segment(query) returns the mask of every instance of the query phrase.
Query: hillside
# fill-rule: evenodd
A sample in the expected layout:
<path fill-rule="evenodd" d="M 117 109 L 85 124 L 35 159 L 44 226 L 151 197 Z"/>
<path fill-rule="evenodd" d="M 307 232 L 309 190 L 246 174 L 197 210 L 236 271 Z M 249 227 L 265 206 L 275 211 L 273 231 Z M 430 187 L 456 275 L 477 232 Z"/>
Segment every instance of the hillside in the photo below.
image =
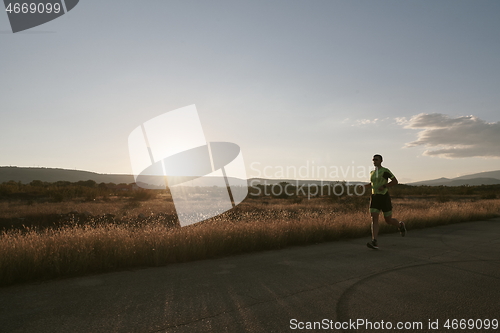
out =
<path fill-rule="evenodd" d="M 500 184 L 500 170 L 495 171 L 491 171 L 478 173 L 474 174 L 466 175 L 454 178 L 442 178 L 431 180 L 421 181 L 407 184 L 410 185 L 417 186 L 421 185 L 432 186 L 456 186 L 471 185 L 469 186 L 478 185 L 493 185 Z"/>
<path fill-rule="evenodd" d="M 132 175 L 101 174 L 85 171 L 50 168 L 37 168 L 15 167 L 0 167 L 0 183 L 11 181 L 11 180 L 25 184 L 29 183 L 34 180 L 40 180 L 46 182 L 51 182 L 64 181 L 75 182 L 80 181 L 93 180 L 98 183 L 113 183 L 117 184 L 122 183 L 133 183 L 134 179 Z"/>
<path fill-rule="evenodd" d="M 72 182 L 92 180 L 98 183 L 125 183 L 129 184 L 135 182 L 133 175 L 119 174 L 101 174 L 87 171 L 50 168 L 9 167 L 5 166 L 0 168 L 0 183 L 11 181 L 19 182 L 26 184 L 34 180 L 40 180 L 46 182 L 68 181 Z M 479 173 L 452 178 L 442 178 L 411 183 L 406 185 L 418 186 L 422 185 L 431 186 L 437 186 L 488 185 L 493 185 L 500 184 L 500 170 Z M 299 185 L 308 184 L 326 185 L 332 183 L 337 183 L 333 181 L 277 179 L 250 178 L 248 183 L 251 187 L 260 184 L 265 184 L 270 185 L 282 182 L 286 182 Z M 197 186 L 215 186 L 220 183 L 215 179 L 206 178 L 198 182 Z M 354 181 L 349 183 L 352 185 L 365 182 L 358 182 Z"/>
<path fill-rule="evenodd" d="M 491 178 L 499 180 L 500 178 L 500 170 L 496 170 L 498 171 L 492 171 L 484 172 L 473 174 L 462 176 L 454 178 L 454 180 L 464 179 L 481 178 Z"/>

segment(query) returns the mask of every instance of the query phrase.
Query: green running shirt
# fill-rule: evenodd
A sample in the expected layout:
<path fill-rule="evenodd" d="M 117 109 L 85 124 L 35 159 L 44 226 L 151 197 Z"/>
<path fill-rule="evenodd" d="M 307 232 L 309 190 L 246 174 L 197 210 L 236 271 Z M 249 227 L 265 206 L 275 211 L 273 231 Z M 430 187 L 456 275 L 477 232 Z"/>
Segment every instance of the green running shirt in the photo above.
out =
<path fill-rule="evenodd" d="M 394 177 L 393 173 L 388 169 L 384 167 L 380 167 L 380 168 L 374 170 L 370 172 L 370 179 L 372 187 L 372 194 L 386 194 L 388 191 L 387 187 L 381 191 L 378 190 L 378 188 L 388 183 L 388 180 Z"/>

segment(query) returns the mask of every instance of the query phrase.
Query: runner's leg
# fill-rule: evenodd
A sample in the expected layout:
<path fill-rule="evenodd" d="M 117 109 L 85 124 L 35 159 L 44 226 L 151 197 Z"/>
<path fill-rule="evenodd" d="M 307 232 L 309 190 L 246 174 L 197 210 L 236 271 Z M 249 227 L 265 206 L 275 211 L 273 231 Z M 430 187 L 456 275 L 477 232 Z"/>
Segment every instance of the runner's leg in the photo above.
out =
<path fill-rule="evenodd" d="M 374 239 L 376 240 L 378 236 L 379 228 L 378 219 L 379 221 L 379 212 L 371 212 L 371 218 L 372 222 L 371 226 L 372 234 L 372 240 Z"/>
<path fill-rule="evenodd" d="M 384 216 L 385 222 L 389 224 L 394 226 L 399 227 L 399 221 L 397 219 L 393 218 L 392 217 L 392 212 L 384 212 Z"/>

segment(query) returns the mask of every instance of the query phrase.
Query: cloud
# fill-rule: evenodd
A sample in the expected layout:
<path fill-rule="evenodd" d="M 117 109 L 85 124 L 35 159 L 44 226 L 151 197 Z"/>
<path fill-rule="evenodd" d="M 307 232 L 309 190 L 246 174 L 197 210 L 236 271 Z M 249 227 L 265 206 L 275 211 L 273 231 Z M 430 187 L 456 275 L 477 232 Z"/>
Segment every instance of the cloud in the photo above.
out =
<path fill-rule="evenodd" d="M 379 119 L 381 118 L 369 119 L 359 119 L 355 120 L 351 126 L 356 126 L 371 125 L 380 124 L 390 119 L 389 117 L 385 117 L 387 118 Z"/>
<path fill-rule="evenodd" d="M 420 129 L 417 140 L 406 144 L 406 147 L 424 146 L 432 149 L 424 151 L 424 155 L 448 158 L 483 157 L 500 157 L 500 122 L 489 123 L 474 116 L 464 116 L 456 118 L 452 118 L 447 115 L 437 113 L 429 114 L 422 113 L 414 116 L 408 120 L 405 118 L 396 118 L 397 123 L 409 129 Z"/>
<path fill-rule="evenodd" d="M 369 119 L 365 119 L 357 120 L 357 124 L 364 125 L 369 124 L 373 124 L 377 123 L 378 119 L 379 118 L 376 118 L 371 120 Z"/>

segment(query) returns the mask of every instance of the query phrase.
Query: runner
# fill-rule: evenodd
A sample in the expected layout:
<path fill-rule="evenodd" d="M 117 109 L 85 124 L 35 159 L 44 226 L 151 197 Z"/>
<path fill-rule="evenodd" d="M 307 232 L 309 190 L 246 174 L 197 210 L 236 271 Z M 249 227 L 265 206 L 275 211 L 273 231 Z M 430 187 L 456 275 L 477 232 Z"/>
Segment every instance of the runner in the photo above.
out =
<path fill-rule="evenodd" d="M 373 156 L 373 162 L 375 169 L 370 174 L 370 183 L 364 186 L 373 188 L 370 203 L 370 211 L 372 223 L 371 225 L 372 235 L 372 241 L 367 243 L 368 248 L 378 249 L 377 239 L 379 230 L 379 226 L 378 222 L 380 213 L 382 210 L 386 223 L 396 226 L 400 232 L 401 236 L 405 237 L 406 231 L 405 223 L 392 217 L 392 206 L 388 188 L 398 184 L 397 180 L 390 170 L 382 166 L 381 164 L 383 160 L 382 156 L 377 154 Z"/>

